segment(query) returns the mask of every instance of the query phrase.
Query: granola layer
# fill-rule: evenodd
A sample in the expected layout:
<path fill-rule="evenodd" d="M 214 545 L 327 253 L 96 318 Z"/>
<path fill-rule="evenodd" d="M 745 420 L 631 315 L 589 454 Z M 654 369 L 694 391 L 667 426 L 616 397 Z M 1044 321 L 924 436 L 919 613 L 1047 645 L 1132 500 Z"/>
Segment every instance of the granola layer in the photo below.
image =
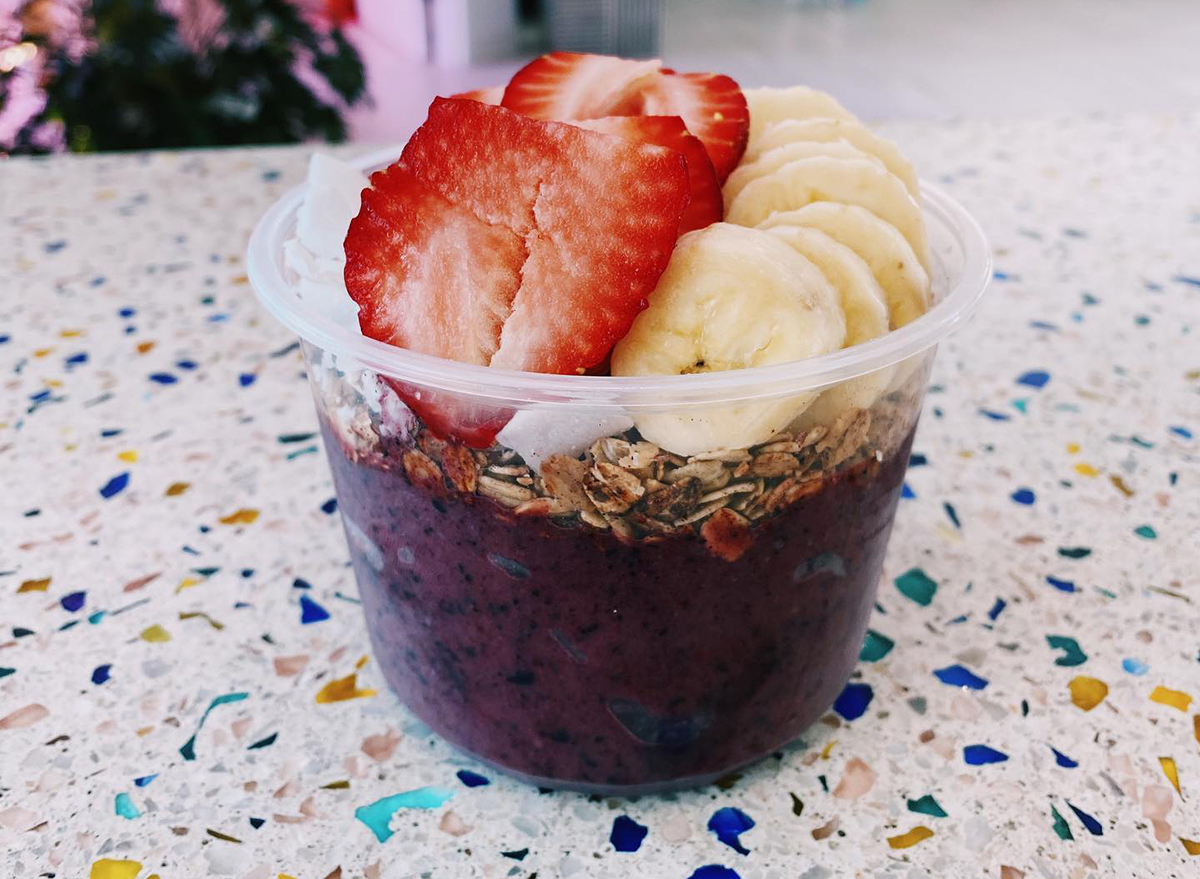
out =
<path fill-rule="evenodd" d="M 340 373 L 327 374 L 317 396 L 349 458 L 385 470 L 401 469 L 411 483 L 437 495 L 470 495 L 485 498 L 516 516 L 549 516 L 564 526 L 609 530 L 621 541 L 653 542 L 677 535 L 698 533 L 716 554 L 735 559 L 753 524 L 821 490 L 827 482 L 851 475 L 868 475 L 905 440 L 915 421 L 925 369 L 916 369 L 910 379 L 868 408 L 845 409 L 833 422 L 780 433 L 750 448 L 718 450 L 687 457 L 674 454 L 642 439 L 635 428 L 596 440 L 581 456 L 551 455 L 542 461 L 539 473 L 514 450 L 498 444 L 479 451 L 437 438 L 384 384 L 365 372 L 353 383 Z"/>

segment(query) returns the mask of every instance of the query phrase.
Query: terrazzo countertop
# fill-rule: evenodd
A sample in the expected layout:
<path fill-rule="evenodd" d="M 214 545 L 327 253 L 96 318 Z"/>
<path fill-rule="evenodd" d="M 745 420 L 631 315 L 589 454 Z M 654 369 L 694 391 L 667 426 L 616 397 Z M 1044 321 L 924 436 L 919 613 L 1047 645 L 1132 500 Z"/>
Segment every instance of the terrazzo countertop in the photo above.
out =
<path fill-rule="evenodd" d="M 246 238 L 259 213 L 305 173 L 303 148 L 0 161 L 0 381 L 0 835 L 5 877 L 348 879 L 392 877 L 619 877 L 776 879 L 974 877 L 1187 877 L 1200 869 L 1200 467 L 1200 180 L 1195 173 L 1200 114 L 902 126 L 890 129 L 923 168 L 978 215 L 995 245 L 996 278 L 978 316 L 940 352 L 862 661 L 840 707 L 774 759 L 694 793 L 625 800 L 536 791 L 484 769 L 429 734 L 389 693 L 372 662 L 297 344 L 255 302 L 244 272 Z M 355 811 L 398 793 L 390 826 L 377 838 Z"/>

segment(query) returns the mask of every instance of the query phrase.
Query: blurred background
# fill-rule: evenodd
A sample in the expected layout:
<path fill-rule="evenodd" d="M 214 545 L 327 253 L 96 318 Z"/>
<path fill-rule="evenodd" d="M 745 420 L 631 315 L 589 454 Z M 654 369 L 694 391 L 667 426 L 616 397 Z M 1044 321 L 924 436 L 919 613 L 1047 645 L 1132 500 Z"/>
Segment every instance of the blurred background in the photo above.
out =
<path fill-rule="evenodd" d="M 553 48 L 663 58 L 676 69 L 724 71 L 748 86 L 804 83 L 828 90 L 864 119 L 1006 117 L 1075 112 L 1171 109 L 1200 105 L 1200 71 L 1194 42 L 1200 31 L 1200 3 L 1195 0 L 0 0 L 0 153 L 34 153 L 353 139 L 378 142 L 403 140 L 422 121 L 431 96 L 504 82 L 528 58 Z"/>

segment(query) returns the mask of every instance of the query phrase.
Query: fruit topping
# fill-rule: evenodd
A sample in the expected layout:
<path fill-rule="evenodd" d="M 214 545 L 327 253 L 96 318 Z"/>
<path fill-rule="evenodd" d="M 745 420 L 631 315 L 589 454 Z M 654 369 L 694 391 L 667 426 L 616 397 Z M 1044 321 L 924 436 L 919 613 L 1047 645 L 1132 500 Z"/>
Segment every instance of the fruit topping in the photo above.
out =
<path fill-rule="evenodd" d="M 750 122 L 746 101 L 737 83 L 728 76 L 709 73 L 680 73 L 662 68 L 659 60 L 636 61 L 600 55 L 555 52 L 539 57 L 517 72 L 504 91 L 503 106 L 534 118 L 568 121 L 613 116 L 680 116 L 689 132 L 701 140 L 712 162 L 719 181 L 723 182 L 739 161 L 747 144 Z"/>
<path fill-rule="evenodd" d="M 615 375 L 674 375 L 767 366 L 827 353 L 842 347 L 847 330 L 838 292 L 814 264 L 772 233 L 720 223 L 681 237 L 650 304 L 613 351 L 612 368 Z M 634 418 L 642 437 L 672 452 L 687 456 L 715 450 L 742 449 L 761 443 L 786 427 L 816 396 L 808 393 L 701 409 L 694 406 L 680 412 L 649 412 Z"/>
<path fill-rule="evenodd" d="M 719 179 L 722 183 L 737 165 L 746 147 L 750 122 L 746 101 L 736 81 L 727 76 L 709 73 L 675 73 L 656 76 L 644 90 L 642 113 L 681 116 L 689 131 L 704 143 Z"/>
<path fill-rule="evenodd" d="M 691 193 L 691 198 L 681 221 L 680 234 L 718 222 L 723 218 L 723 197 L 714 168 L 702 142 L 689 132 L 679 116 L 611 116 L 588 120 L 581 120 L 571 123 L 581 127 L 627 138 L 634 141 L 666 147 L 682 153 L 687 163 Z"/>
<path fill-rule="evenodd" d="M 491 105 L 499 105 L 502 100 L 505 88 L 502 84 L 473 90 L 456 94 L 451 96 L 454 99 L 459 99 L 472 100 Z"/>
<path fill-rule="evenodd" d="M 659 75 L 661 62 L 657 60 L 638 61 L 603 55 L 560 52 L 541 55 L 516 73 L 505 89 L 502 104 L 513 111 L 538 119 L 563 121 L 617 115 L 640 115 L 642 106 L 642 91 L 647 82 Z"/>
<path fill-rule="evenodd" d="M 537 372 L 578 373 L 601 362 L 643 308 L 669 260 L 690 193 L 687 163 L 679 152 L 558 123 L 531 119 L 475 100 L 438 99 L 396 164 L 374 174 L 345 241 L 347 291 L 360 308 L 359 321 L 365 335 L 405 348 L 461 362 Z M 496 418 L 473 415 L 458 430 L 453 406 L 439 399 L 440 417 L 432 429 L 483 445 Z M 398 388 L 425 418 L 430 404 Z"/>

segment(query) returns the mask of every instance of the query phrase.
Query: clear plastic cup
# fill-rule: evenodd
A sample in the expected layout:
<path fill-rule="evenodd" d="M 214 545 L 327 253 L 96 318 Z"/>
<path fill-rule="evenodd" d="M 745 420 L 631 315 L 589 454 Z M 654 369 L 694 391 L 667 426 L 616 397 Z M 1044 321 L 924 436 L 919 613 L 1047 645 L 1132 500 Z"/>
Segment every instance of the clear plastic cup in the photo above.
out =
<path fill-rule="evenodd" d="M 374 653 L 390 686 L 414 713 L 452 744 L 484 762 L 539 785 L 628 795 L 704 784 L 791 741 L 830 707 L 854 669 L 869 618 L 936 344 L 971 312 L 990 278 L 990 255 L 980 228 L 961 206 L 932 186 L 922 187 L 930 240 L 934 304 L 924 316 L 882 337 L 829 355 L 771 367 L 683 376 L 609 377 L 530 374 L 445 361 L 374 341 L 325 319 L 302 300 L 283 260 L 283 243 L 293 235 L 302 189 L 292 190 L 264 215 L 249 244 L 249 274 L 262 304 L 300 337 Z M 813 407 L 823 418 L 801 417 L 756 445 L 691 456 L 673 455 L 644 441 L 634 425 L 659 419 L 751 421 L 782 401 L 805 401 L 832 390 L 842 404 Z M 496 443 L 481 449 L 442 440 L 403 402 L 402 395 L 426 413 L 453 407 L 491 430 L 506 424 Z M 397 150 L 359 161 L 367 171 L 389 163 Z M 505 444 L 511 435 L 530 460 Z"/>

